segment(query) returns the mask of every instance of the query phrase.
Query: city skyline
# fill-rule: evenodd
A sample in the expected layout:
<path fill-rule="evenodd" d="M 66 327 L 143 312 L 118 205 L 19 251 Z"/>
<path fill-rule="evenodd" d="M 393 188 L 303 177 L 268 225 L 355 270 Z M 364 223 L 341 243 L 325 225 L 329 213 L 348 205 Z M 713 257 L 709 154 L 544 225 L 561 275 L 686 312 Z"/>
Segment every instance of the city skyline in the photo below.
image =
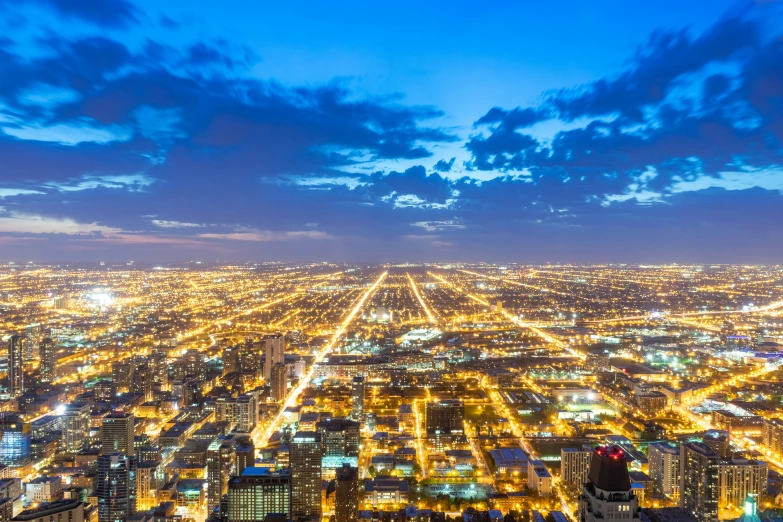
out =
<path fill-rule="evenodd" d="M 783 217 L 783 9 L 780 2 L 668 2 L 630 6 L 621 2 L 497 3 L 479 9 L 471 3 L 370 5 L 310 2 L 298 7 L 227 1 L 222 5 L 120 0 L 88 1 L 37 0 L 22 4 L 0 1 L 0 158 L 0 248 L 3 262 L 137 262 L 142 263 L 304 261 L 356 262 L 683 263 L 779 263 L 783 249 L 779 222 Z"/>

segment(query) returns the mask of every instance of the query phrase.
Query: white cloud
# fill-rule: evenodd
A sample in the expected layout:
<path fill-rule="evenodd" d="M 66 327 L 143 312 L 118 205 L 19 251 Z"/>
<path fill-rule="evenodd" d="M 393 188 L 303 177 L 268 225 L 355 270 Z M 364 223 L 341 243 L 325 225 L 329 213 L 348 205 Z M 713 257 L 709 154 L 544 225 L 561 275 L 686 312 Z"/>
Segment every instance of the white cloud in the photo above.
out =
<path fill-rule="evenodd" d="M 429 232 L 439 231 L 447 229 L 465 229 L 466 227 L 454 220 L 447 220 L 445 221 L 423 221 L 411 223 L 412 226 L 420 227 Z"/>
<path fill-rule="evenodd" d="M 113 124 L 102 126 L 92 119 L 84 118 L 70 123 L 58 123 L 53 125 L 29 124 L 5 125 L 0 128 L 5 134 L 24 140 L 54 142 L 69 145 L 75 145 L 85 142 L 90 142 L 102 144 L 118 141 L 128 141 L 132 136 L 132 130 L 121 125 Z"/>
<path fill-rule="evenodd" d="M 121 229 L 106 226 L 95 223 L 80 223 L 70 218 L 56 218 L 16 212 L 12 212 L 0 217 L 0 233 L 54 234 L 79 235 L 94 235 L 98 234 L 111 235 L 122 233 Z"/>
<path fill-rule="evenodd" d="M 133 192 L 137 192 L 154 183 L 157 180 L 142 173 L 137 174 L 93 176 L 87 174 L 78 180 L 73 180 L 66 182 L 50 182 L 43 185 L 44 187 L 51 188 L 64 192 L 87 190 L 99 188 L 119 188 L 126 189 Z"/>
<path fill-rule="evenodd" d="M 45 193 L 39 191 L 26 189 L 2 188 L 0 188 L 0 199 L 4 198 L 22 195 L 43 194 Z"/>
<path fill-rule="evenodd" d="M 190 228 L 203 227 L 206 225 L 202 224 L 167 220 L 154 219 L 150 221 L 155 225 L 162 228 Z"/>
<path fill-rule="evenodd" d="M 245 231 L 237 231 L 230 233 L 208 233 L 200 234 L 196 237 L 211 239 L 260 242 L 278 242 L 303 239 L 328 239 L 334 237 L 329 234 L 324 232 L 314 230 L 300 231 L 282 231 L 254 230 L 249 230 Z"/>
<path fill-rule="evenodd" d="M 692 180 L 684 180 L 676 177 L 670 189 L 671 194 L 704 190 L 712 188 L 721 188 L 727 190 L 744 190 L 754 188 L 759 188 L 783 193 L 783 169 L 764 169 L 762 170 L 728 171 L 718 173 L 716 176 L 703 175 Z"/>

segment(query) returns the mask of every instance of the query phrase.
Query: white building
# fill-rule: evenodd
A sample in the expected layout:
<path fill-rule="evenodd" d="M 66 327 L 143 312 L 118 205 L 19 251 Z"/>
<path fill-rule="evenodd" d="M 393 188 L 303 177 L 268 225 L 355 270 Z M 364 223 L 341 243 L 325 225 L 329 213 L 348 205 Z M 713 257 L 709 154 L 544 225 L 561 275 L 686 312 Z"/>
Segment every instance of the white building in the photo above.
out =
<path fill-rule="evenodd" d="M 528 487 L 540 496 L 549 496 L 552 491 L 552 477 L 542 461 L 538 460 L 531 460 L 528 464 Z"/>
<path fill-rule="evenodd" d="M 648 445 L 649 475 L 653 481 L 654 485 L 656 491 L 670 498 L 675 499 L 679 497 L 680 479 L 680 450 L 678 446 L 670 443 L 662 442 Z"/>

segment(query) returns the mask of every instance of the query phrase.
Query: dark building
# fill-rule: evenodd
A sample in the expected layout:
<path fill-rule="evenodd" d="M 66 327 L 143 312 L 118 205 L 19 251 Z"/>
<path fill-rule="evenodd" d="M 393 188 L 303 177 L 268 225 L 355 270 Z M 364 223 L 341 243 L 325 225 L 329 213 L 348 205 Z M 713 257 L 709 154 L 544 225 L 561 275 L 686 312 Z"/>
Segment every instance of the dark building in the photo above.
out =
<path fill-rule="evenodd" d="M 321 434 L 316 432 L 299 431 L 292 438 L 289 445 L 290 451 L 290 461 L 292 504 L 292 513 L 294 517 L 314 516 L 320 519 L 321 511 L 322 467 L 323 448 L 321 440 Z"/>
<path fill-rule="evenodd" d="M 105 454 L 120 453 L 126 455 L 135 455 L 134 446 L 134 432 L 135 420 L 134 416 L 128 413 L 120 412 L 112 412 L 103 418 L 100 432 L 102 451 Z"/>
<path fill-rule="evenodd" d="M 606 519 L 610 519 L 622 522 L 634 522 L 640 520 L 638 501 L 632 490 L 630 478 L 627 466 L 627 455 L 623 449 L 613 445 L 613 447 L 598 447 L 593 452 L 588 473 L 588 482 L 584 484 L 578 503 L 578 522 L 599 522 Z"/>
<path fill-rule="evenodd" d="M 58 347 L 56 342 L 50 338 L 47 337 L 42 340 L 40 344 L 40 365 L 39 369 L 40 373 L 40 381 L 43 383 L 49 383 L 53 382 L 56 376 L 57 351 Z"/>
<path fill-rule="evenodd" d="M 427 403 L 425 416 L 426 428 L 427 433 L 432 433 L 438 431 L 442 433 L 462 433 L 464 428 L 463 423 L 465 410 L 464 403 L 459 400 L 439 400 L 441 401 Z"/>
<path fill-rule="evenodd" d="M 8 374 L 9 392 L 12 397 L 16 397 L 24 393 L 24 375 L 23 371 L 24 355 L 23 351 L 24 340 L 22 336 L 15 334 L 10 337 L 8 341 Z"/>
<path fill-rule="evenodd" d="M 352 392 L 351 396 L 352 400 L 352 411 L 351 415 L 354 420 L 361 422 L 364 420 L 365 400 L 365 377 L 357 376 L 353 378 L 352 385 Z"/>
<path fill-rule="evenodd" d="M 708 446 L 702 443 L 693 442 L 680 445 L 680 507 L 695 517 L 701 522 L 718 522 L 719 472 L 718 465 L 720 456 Z"/>
<path fill-rule="evenodd" d="M 95 495 L 98 499 L 98 512 L 99 522 L 112 522 L 125 521 L 135 513 L 136 501 L 136 468 L 134 458 L 114 452 L 113 454 L 105 454 L 98 457 L 98 473 L 96 479 Z"/>
<path fill-rule="evenodd" d="M 348 419 L 340 418 L 330 418 L 316 423 L 316 430 L 321 436 L 323 446 L 324 456 L 329 457 L 358 457 L 359 453 L 359 438 L 360 423 Z"/>
<path fill-rule="evenodd" d="M 337 469 L 335 480 L 335 519 L 343 522 L 358 522 L 359 494 L 358 469 L 345 463 L 342 467 Z"/>

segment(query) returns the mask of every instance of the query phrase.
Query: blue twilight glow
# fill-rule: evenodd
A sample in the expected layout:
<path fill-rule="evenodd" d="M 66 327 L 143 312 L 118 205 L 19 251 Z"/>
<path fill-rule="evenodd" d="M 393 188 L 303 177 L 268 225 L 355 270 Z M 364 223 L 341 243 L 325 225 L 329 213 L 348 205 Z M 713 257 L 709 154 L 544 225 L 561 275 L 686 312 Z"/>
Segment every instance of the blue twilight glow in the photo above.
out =
<path fill-rule="evenodd" d="M 0 3 L 0 244 L 5 260 L 394 260 L 778 262 L 783 250 L 783 10 L 781 2 L 665 1 L 652 3 L 599 2 L 392 2 L 201 2 L 134 0 L 36 0 Z"/>

